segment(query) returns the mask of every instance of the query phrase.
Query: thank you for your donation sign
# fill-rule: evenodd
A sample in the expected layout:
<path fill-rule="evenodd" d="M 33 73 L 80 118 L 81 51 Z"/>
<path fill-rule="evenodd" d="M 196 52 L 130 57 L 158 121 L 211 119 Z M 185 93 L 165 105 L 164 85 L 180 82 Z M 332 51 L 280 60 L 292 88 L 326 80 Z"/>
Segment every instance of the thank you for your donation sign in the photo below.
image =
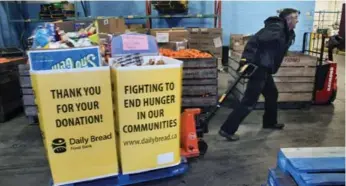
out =
<path fill-rule="evenodd" d="M 36 97 L 36 101 L 39 109 L 41 129 L 43 133 L 48 155 L 50 165 L 55 183 L 73 182 L 75 180 L 81 180 L 109 175 L 114 175 L 118 173 L 116 146 L 115 135 L 110 73 L 108 67 L 98 67 L 100 68 L 79 69 L 65 70 L 64 72 L 48 71 L 32 71 L 32 80 L 34 87 Z"/>
<path fill-rule="evenodd" d="M 123 172 L 130 173 L 175 165 L 179 163 L 180 157 L 179 144 L 181 93 L 181 71 L 179 67 L 176 68 L 167 68 L 126 71 L 119 70 L 116 72 L 117 102 L 117 113 L 118 121 L 117 126 L 120 136 L 120 148 L 122 168 Z"/>

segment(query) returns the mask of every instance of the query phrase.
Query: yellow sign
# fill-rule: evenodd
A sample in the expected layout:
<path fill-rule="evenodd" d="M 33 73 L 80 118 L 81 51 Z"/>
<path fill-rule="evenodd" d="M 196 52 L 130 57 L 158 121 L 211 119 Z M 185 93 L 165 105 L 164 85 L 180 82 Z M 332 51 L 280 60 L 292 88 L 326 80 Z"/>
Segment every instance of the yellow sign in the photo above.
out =
<path fill-rule="evenodd" d="M 95 67 L 97 68 L 60 70 L 36 71 L 31 71 L 32 80 L 39 112 L 40 127 L 43 133 L 45 145 L 54 182 L 57 185 L 82 181 L 98 178 L 110 176 L 118 174 L 118 169 L 115 134 L 110 73 L 109 67 Z"/>
<path fill-rule="evenodd" d="M 157 66 L 141 66 L 112 68 L 112 76 L 115 89 L 116 111 L 117 120 L 116 125 L 119 135 L 118 145 L 120 149 L 120 156 L 122 171 L 124 174 L 135 173 L 167 167 L 176 165 L 180 163 L 180 127 L 182 74 L 182 70 L 180 61 L 169 58 L 162 58 L 166 63 L 171 60 L 172 64 L 161 65 Z"/>

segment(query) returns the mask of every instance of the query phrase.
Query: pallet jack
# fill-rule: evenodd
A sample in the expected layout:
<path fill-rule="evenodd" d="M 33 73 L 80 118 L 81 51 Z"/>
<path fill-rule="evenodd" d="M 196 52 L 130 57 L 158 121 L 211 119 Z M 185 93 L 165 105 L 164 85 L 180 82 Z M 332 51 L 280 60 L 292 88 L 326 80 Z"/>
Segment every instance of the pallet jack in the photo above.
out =
<path fill-rule="evenodd" d="M 213 107 L 209 110 L 203 113 L 200 108 L 189 108 L 184 110 L 181 116 L 181 156 L 188 158 L 195 158 L 204 155 L 207 151 L 208 147 L 207 143 L 203 139 L 203 134 L 207 129 L 208 123 L 213 117 L 222 105 L 225 99 L 229 96 L 236 86 L 241 79 L 251 77 L 258 67 L 256 65 L 249 63 L 244 63 L 238 70 L 238 76 L 234 82 L 225 92 L 219 99 L 217 105 Z M 247 62 L 244 59 L 243 62 Z"/>
<path fill-rule="evenodd" d="M 324 52 L 327 36 L 323 34 L 317 34 L 317 38 L 321 38 L 321 45 L 319 49 L 321 51 L 313 51 L 305 49 L 307 45 L 307 37 L 309 33 L 304 33 L 303 48 L 302 52 L 311 55 L 318 55 L 318 59 L 316 67 L 315 82 L 313 100 L 313 104 L 318 105 L 327 105 L 333 103 L 336 98 L 337 92 L 337 63 L 333 61 L 333 49 L 337 48 L 340 50 L 345 50 L 345 39 L 342 37 L 337 35 L 330 37 L 327 45 L 327 49 L 328 55 L 326 58 L 324 57 L 325 51 Z M 311 46 L 311 40 L 309 44 Z M 311 48 L 310 46 L 307 47 Z"/>

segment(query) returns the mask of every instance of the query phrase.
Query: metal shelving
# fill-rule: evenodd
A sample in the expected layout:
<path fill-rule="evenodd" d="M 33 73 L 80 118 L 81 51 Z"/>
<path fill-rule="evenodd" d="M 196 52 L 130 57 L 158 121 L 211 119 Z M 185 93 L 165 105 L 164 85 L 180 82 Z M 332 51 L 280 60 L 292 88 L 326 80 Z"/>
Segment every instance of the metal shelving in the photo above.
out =
<path fill-rule="evenodd" d="M 11 19 L 11 17 L 7 17 L 9 23 L 23 23 L 25 24 L 30 23 L 51 22 L 62 20 L 65 21 L 74 21 L 93 20 L 97 19 L 114 18 L 135 19 L 145 19 L 146 21 L 146 27 L 151 29 L 152 25 L 152 19 L 164 19 L 185 18 L 198 18 L 202 19 L 207 18 L 213 18 L 214 20 L 214 27 L 217 28 L 221 28 L 221 5 L 222 1 L 220 0 L 214 0 L 214 14 L 195 14 L 181 15 L 183 14 L 177 15 L 151 15 L 152 11 L 152 5 L 150 0 L 146 0 L 145 4 L 146 8 L 145 6 L 146 15 L 137 15 L 115 16 L 98 16 L 94 17 L 90 16 L 86 17 L 79 17 L 60 19 Z M 5 11 L 8 12 L 8 15 L 11 15 L 9 11 L 10 11 L 9 5 L 10 4 L 6 3 Z"/>
<path fill-rule="evenodd" d="M 154 15 L 148 16 L 129 15 L 125 16 L 108 16 L 88 17 L 80 17 L 76 18 L 56 19 L 36 19 L 16 20 L 11 20 L 8 22 L 52 22 L 60 20 L 69 21 L 88 20 L 102 19 L 113 18 L 135 19 L 153 19 L 172 18 L 213 18 L 217 17 L 217 15 L 211 14 L 192 14 L 190 15 L 168 15 L 152 16 Z"/>
<path fill-rule="evenodd" d="M 214 18 L 214 27 L 217 28 L 221 28 L 221 5 L 222 1 L 220 0 L 214 0 L 214 14 L 197 14 L 193 16 L 189 15 L 170 15 L 152 16 L 152 4 L 150 0 L 146 0 L 146 11 L 147 19 L 146 26 L 147 28 L 151 28 L 152 26 L 152 19 L 155 18 Z"/>

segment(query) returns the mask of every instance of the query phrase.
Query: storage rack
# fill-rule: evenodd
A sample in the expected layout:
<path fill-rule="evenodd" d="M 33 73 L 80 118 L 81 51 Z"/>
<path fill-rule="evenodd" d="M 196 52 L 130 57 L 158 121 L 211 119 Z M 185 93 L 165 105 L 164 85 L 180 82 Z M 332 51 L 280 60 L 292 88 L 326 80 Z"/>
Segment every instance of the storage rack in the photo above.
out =
<path fill-rule="evenodd" d="M 29 19 L 31 18 L 23 19 L 12 19 L 8 16 L 8 22 L 11 23 L 24 23 L 45 22 L 50 22 L 60 20 L 68 21 L 77 20 L 91 20 L 95 19 L 114 18 L 135 19 L 146 19 L 146 27 L 151 29 L 152 25 L 152 19 L 162 19 L 183 18 L 213 18 L 214 20 L 214 27 L 217 28 L 221 28 L 221 9 L 222 1 L 220 0 L 214 0 L 214 14 L 199 14 L 177 15 L 156 15 L 158 16 L 151 15 L 152 11 L 152 4 L 150 0 L 146 0 L 145 5 L 146 16 L 138 15 L 116 16 L 94 16 L 80 17 L 76 16 L 72 18 L 58 19 Z M 7 3 L 5 12 L 9 12 L 10 8 L 9 9 L 9 4 Z"/>
<path fill-rule="evenodd" d="M 221 9 L 222 1 L 220 0 L 214 0 L 214 14 L 205 14 L 187 15 L 168 15 L 154 16 L 150 15 L 152 14 L 152 4 L 150 0 L 146 0 L 146 14 L 147 18 L 146 25 L 147 28 L 151 28 L 152 26 L 152 19 L 155 18 L 167 18 L 165 19 L 174 18 L 214 18 L 214 27 L 217 28 L 221 28 Z"/>

